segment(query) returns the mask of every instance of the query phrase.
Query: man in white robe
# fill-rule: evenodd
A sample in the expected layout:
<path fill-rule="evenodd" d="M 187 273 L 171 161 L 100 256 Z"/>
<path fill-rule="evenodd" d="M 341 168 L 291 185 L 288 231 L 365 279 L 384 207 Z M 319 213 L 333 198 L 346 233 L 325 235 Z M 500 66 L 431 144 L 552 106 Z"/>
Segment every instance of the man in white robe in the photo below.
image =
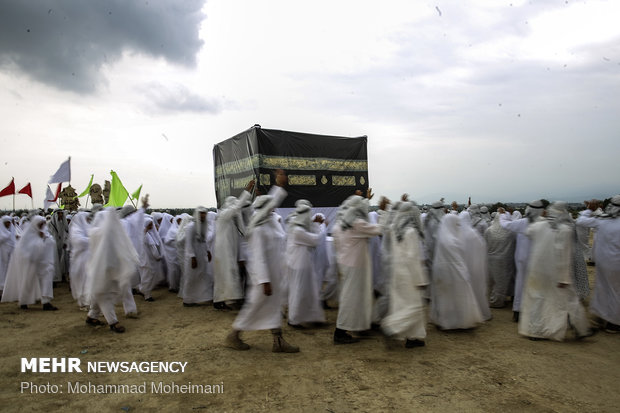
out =
<path fill-rule="evenodd" d="M 70 283 L 72 296 L 77 302 L 79 309 L 88 309 L 88 299 L 85 288 L 86 280 L 86 266 L 89 256 L 89 240 L 88 233 L 90 226 L 90 213 L 81 211 L 77 213 L 73 219 L 69 229 L 70 258 L 71 262 L 70 271 Z"/>
<path fill-rule="evenodd" d="M 55 267 L 56 271 L 54 278 L 54 282 L 58 282 L 63 281 L 67 277 L 69 270 L 68 237 L 68 225 L 65 213 L 62 209 L 55 209 L 48 224 L 48 228 L 50 235 L 54 238 L 56 245 Z"/>
<path fill-rule="evenodd" d="M 329 266 L 327 247 L 327 237 L 325 236 L 318 245 L 314 248 L 312 261 L 313 260 L 315 267 L 315 283 L 318 296 L 321 297 L 323 288 L 323 285 Z M 317 213 L 312 216 L 312 221 L 318 229 L 319 233 L 324 233 L 327 235 L 327 223 L 324 214 L 320 213 Z M 321 298 L 323 309 L 327 309 L 328 305 Z"/>
<path fill-rule="evenodd" d="M 140 291 L 144 296 L 145 301 L 150 302 L 155 301 L 151 294 L 153 289 L 163 280 L 163 274 L 160 269 L 162 256 L 161 246 L 159 239 L 153 220 L 147 216 L 144 221 L 144 232 L 142 254 L 140 261 Z"/>
<path fill-rule="evenodd" d="M 530 240 L 525 234 L 528 227 L 544 214 L 544 206 L 541 200 L 536 200 L 529 203 L 526 209 L 524 218 L 518 218 L 513 214 L 513 220 L 507 219 L 502 208 L 497 211 L 500 213 L 500 224 L 503 228 L 507 229 L 516 234 L 515 263 L 516 269 L 513 305 L 513 321 L 518 322 L 522 293 L 526 275 L 530 248 Z"/>
<path fill-rule="evenodd" d="M 486 243 L 477 230 L 472 227 L 470 214 L 467 213 L 461 217 L 460 237 L 462 241 L 464 257 L 469 273 L 472 287 L 482 314 L 485 321 L 490 320 L 492 317 L 487 296 L 488 284 L 487 253 Z"/>
<path fill-rule="evenodd" d="M 92 326 L 104 325 L 98 318 L 103 315 L 111 331 L 122 334 L 126 329 L 119 324 L 115 311 L 115 304 L 124 301 L 124 297 L 131 288 L 131 278 L 139 262 L 139 257 L 132 243 L 124 230 L 116 211 L 112 208 L 108 208 L 96 214 L 89 232 L 90 249 L 88 262 L 86 266 L 87 270 L 86 289 L 90 307 L 85 323 Z"/>
<path fill-rule="evenodd" d="M 578 339 L 592 334 L 585 310 L 579 301 L 572 283 L 573 237 L 573 228 L 566 223 L 571 221 L 564 202 L 556 202 L 549 206 L 546 219 L 540 220 L 527 227 L 526 235 L 532 240 L 519 322 L 519 334 L 535 339 L 549 339 L 560 341 L 564 339 L 569 325 L 575 329 Z"/>
<path fill-rule="evenodd" d="M 140 291 L 140 266 L 142 262 L 144 243 L 144 222 L 149 203 L 148 204 L 149 195 L 147 194 L 142 200 L 141 208 L 137 210 L 133 206 L 129 205 L 122 207 L 117 213 L 121 219 L 121 223 L 137 254 L 139 261 L 130 280 L 130 285 L 127 291 L 123 294 L 122 299 L 125 315 L 129 318 L 138 318 L 138 310 L 133 295 L 143 295 Z"/>
<path fill-rule="evenodd" d="M 245 235 L 245 226 L 240 210 L 250 198 L 255 183 L 253 179 L 246 187 L 238 199 L 232 196 L 227 198 L 219 211 L 215 223 L 214 260 L 214 292 L 213 305 L 215 309 L 228 310 L 232 309 L 226 303 L 226 301 L 238 301 L 242 299 L 244 294 L 239 265 L 239 239 Z"/>
<path fill-rule="evenodd" d="M 384 228 L 384 238 L 389 231 L 391 266 L 389 289 L 389 310 L 387 315 L 382 321 L 381 325 L 384 332 L 391 339 L 404 341 L 406 348 L 420 347 L 425 345 L 426 331 L 425 326 L 426 322 L 424 298 L 424 290 L 428 284 L 428 280 L 421 251 L 423 235 L 423 230 L 418 207 L 411 202 L 403 202 L 398 207 L 394 221 L 389 230 Z"/>
<path fill-rule="evenodd" d="M 176 239 L 180 223 L 181 223 L 182 219 L 181 215 L 177 215 L 174 219 L 163 240 L 163 252 L 165 257 L 167 268 L 167 277 L 169 292 L 178 293 L 180 284 L 181 270 L 177 254 L 177 243 Z"/>
<path fill-rule="evenodd" d="M 424 241 L 425 249 L 425 256 L 428 261 L 427 268 L 431 270 L 434 256 L 436 237 L 441 220 L 445 214 L 445 208 L 442 201 L 438 201 L 433 203 L 424 221 L 424 231 L 425 237 Z M 429 274 L 432 279 L 432 273 Z"/>
<path fill-rule="evenodd" d="M 368 245 L 369 239 L 382 233 L 382 226 L 378 224 L 369 224 L 368 219 L 368 200 L 356 195 L 347 200 L 347 208 L 340 224 L 340 230 L 336 247 L 338 266 L 341 273 L 341 285 L 337 323 L 333 338 L 335 344 L 348 344 L 360 341 L 347 333 L 347 331 L 360 332 L 369 330 L 371 326 L 373 303 L 372 268 Z"/>
<path fill-rule="evenodd" d="M 305 323 L 325 323 L 325 316 L 316 285 L 316 264 L 313 258 L 315 248 L 325 240 L 326 232 L 320 232 L 318 227 L 311 222 L 311 212 L 312 206 L 308 200 L 297 200 L 295 211 L 290 216 L 285 258 L 289 289 L 288 300 L 288 324 L 299 329 Z"/>
<path fill-rule="evenodd" d="M 500 222 L 500 214 L 496 214 L 491 225 L 485 232 L 484 238 L 486 242 L 487 250 L 487 260 L 491 289 L 489 297 L 489 304 L 491 308 L 503 308 L 506 303 L 506 299 L 511 281 L 515 275 L 515 252 L 516 238 L 514 234 L 510 231 L 501 227 Z"/>
<path fill-rule="evenodd" d="M 299 352 L 299 348 L 288 343 L 283 339 L 281 329 L 282 319 L 281 307 L 282 303 L 283 253 L 282 244 L 284 236 L 281 225 L 275 218 L 273 210 L 279 206 L 287 196 L 287 192 L 283 188 L 288 182 L 287 177 L 282 170 L 277 170 L 275 178 L 276 185 L 271 188 L 269 195 L 262 195 L 256 198 L 253 205 L 255 210 L 248 229 L 248 274 L 250 278 L 250 286 L 243 306 L 232 326 L 232 331 L 228 334 L 225 342 L 226 346 L 238 350 L 247 350 L 251 347 L 240 339 L 240 331 L 271 330 L 273 340 L 272 351 L 279 353 L 294 353 Z"/>
<path fill-rule="evenodd" d="M 31 218 L 30 222 L 16 246 L 10 259 L 1 302 L 9 302 L 18 301 L 21 309 L 28 309 L 28 305 L 41 301 L 44 311 L 54 311 L 59 309 L 51 304 L 53 297 L 53 281 L 55 273 L 54 260 L 54 254 L 56 254 L 56 245 L 54 240 L 47 231 L 45 218 L 36 215 Z"/>
<path fill-rule="evenodd" d="M 596 275 L 594 291 L 590 304 L 590 310 L 593 314 L 602 319 L 603 328 L 610 333 L 620 333 L 620 195 L 615 195 L 611 201 L 604 216 L 597 218 L 593 216 L 598 207 L 597 203 L 590 203 L 588 209 L 582 212 L 576 223 L 579 226 L 596 229 L 596 246 L 593 250 L 593 257 L 596 263 Z"/>
<path fill-rule="evenodd" d="M 471 277 L 465 260 L 464 253 L 463 237 L 460 236 L 461 228 L 460 218 L 453 214 L 446 214 L 442 219 L 437 235 L 432 271 L 430 320 L 439 328 L 444 330 L 473 328 L 484 321 L 472 284 Z"/>
<path fill-rule="evenodd" d="M 4 288 L 9 261 L 16 244 L 15 226 L 13 223 L 13 218 L 5 215 L 0 219 L 0 290 L 1 292 Z"/>
<path fill-rule="evenodd" d="M 485 218 L 482 213 L 481 208 L 478 204 L 473 204 L 466 210 L 469 214 L 471 221 L 471 227 L 475 229 L 482 238 L 486 230 L 489 226 Z"/>
<path fill-rule="evenodd" d="M 209 245 L 214 234 L 214 230 L 213 226 L 208 225 L 207 214 L 208 210 L 204 207 L 198 207 L 194 212 L 194 221 L 187 225 L 185 232 L 185 255 L 184 264 L 185 270 L 182 282 L 183 283 L 181 291 L 184 306 L 189 307 L 205 303 L 213 299 L 213 278 L 209 277 L 207 265 L 212 258 L 211 252 L 209 250 Z"/>

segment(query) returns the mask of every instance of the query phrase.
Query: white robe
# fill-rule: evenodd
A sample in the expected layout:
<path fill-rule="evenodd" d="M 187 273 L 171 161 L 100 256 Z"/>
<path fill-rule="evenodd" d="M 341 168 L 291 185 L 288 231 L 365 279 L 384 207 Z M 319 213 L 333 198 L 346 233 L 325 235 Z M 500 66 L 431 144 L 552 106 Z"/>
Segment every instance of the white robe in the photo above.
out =
<path fill-rule="evenodd" d="M 471 219 L 468 212 L 461 220 L 462 223 L 459 237 L 462 241 L 464 257 L 470 276 L 471 284 L 484 320 L 486 321 L 492 318 L 487 295 L 488 285 L 488 277 L 486 243 L 477 230 L 470 225 Z"/>
<path fill-rule="evenodd" d="M 513 307 L 513 311 L 520 311 L 522 293 L 527 274 L 527 268 L 530 250 L 530 240 L 525 234 L 530 222 L 528 218 L 520 218 L 512 221 L 503 214 L 500 217 L 500 224 L 503 228 L 507 229 L 516 234 L 515 261 L 516 270 L 515 277 Z"/>
<path fill-rule="evenodd" d="M 85 268 L 87 268 L 85 290 L 91 306 L 88 317 L 97 318 L 102 311 L 109 325 L 118 322 L 114 309 L 114 304 L 122 300 L 126 301 L 125 297 L 131 286 L 131 279 L 138 265 L 139 259 L 138 255 L 122 224 L 113 208 L 108 208 L 103 211 L 97 213 L 88 233 L 89 237 L 89 258 Z"/>
<path fill-rule="evenodd" d="M 590 329 L 585 312 L 579 301 L 572 284 L 573 229 L 565 224 L 560 224 L 556 230 L 552 229 L 548 220 L 541 220 L 529 226 L 526 234 L 532 241 L 525 285 L 523 295 L 518 328 L 520 334 L 528 337 L 545 338 L 560 341 L 564 339 L 569 322 L 577 329 L 579 335 L 586 335 Z M 559 288 L 557 283 L 567 284 L 566 288 Z"/>
<path fill-rule="evenodd" d="M 425 340 L 426 334 L 425 326 L 426 322 L 425 309 L 422 287 L 428 285 L 428 279 L 422 263 L 421 244 L 417 232 L 414 228 L 408 228 L 405 233 L 401 242 L 397 242 L 392 235 L 390 239 L 392 263 L 391 264 L 392 270 L 389 285 L 389 311 L 387 316 L 382 320 L 381 325 L 387 335 L 397 339 Z"/>
<path fill-rule="evenodd" d="M 122 225 L 125 231 L 140 259 L 142 258 L 142 253 L 144 242 L 144 224 L 145 210 L 141 208 L 135 212 L 127 216 L 121 220 Z M 137 265 L 131 279 L 131 287 L 138 288 L 140 283 L 139 270 L 139 265 Z"/>
<path fill-rule="evenodd" d="M 275 219 L 275 213 L 263 224 L 253 229 L 248 236 L 248 257 L 247 266 L 249 278 L 249 290 L 244 304 L 233 324 L 233 329 L 240 331 L 275 329 L 281 328 L 282 320 L 281 306 L 282 302 L 282 274 L 284 258 L 282 245 L 284 236 L 280 222 Z M 269 194 L 274 198 L 262 208 L 274 209 L 280 205 L 287 195 L 286 191 L 279 187 L 273 186 Z M 264 295 L 263 283 L 270 283 L 272 292 L 270 296 Z"/>
<path fill-rule="evenodd" d="M 471 284 L 471 278 L 464 257 L 462 241 L 458 236 L 459 230 L 458 225 L 459 217 L 453 214 L 447 214 L 442 219 L 437 234 L 432 271 L 430 320 L 441 329 L 466 329 L 475 327 L 484 320 Z"/>
<path fill-rule="evenodd" d="M 6 278 L 6 275 L 10 258 L 15 247 L 16 242 L 15 227 L 12 223 L 12 220 L 9 216 L 7 219 L 3 219 L 0 223 L 0 290 L 3 290 Z M 11 222 L 10 228 L 6 228 L 3 223 L 7 220 Z"/>
<path fill-rule="evenodd" d="M 288 319 L 290 324 L 297 324 L 313 322 L 325 322 L 325 315 L 320 300 L 319 293 L 316 287 L 316 272 L 315 263 L 313 259 L 315 247 L 323 242 L 325 238 L 325 232 L 312 233 L 299 226 L 293 226 L 288 235 L 286 251 L 286 259 L 289 290 L 288 299 Z"/>
<path fill-rule="evenodd" d="M 168 230 L 163 240 L 163 251 L 167 267 L 167 276 L 168 284 L 170 289 L 179 289 L 181 273 L 181 270 L 177 254 L 177 241 L 176 239 L 179 226 L 176 220 L 179 217 L 175 217 L 173 223 Z"/>
<path fill-rule="evenodd" d="M 142 251 L 143 257 L 141 257 L 140 274 L 140 291 L 144 294 L 145 298 L 149 298 L 151 295 L 151 291 L 162 281 L 164 277 L 161 271 L 161 258 L 162 260 L 161 246 L 159 243 L 157 234 L 154 228 L 144 234 L 144 243 Z"/>
<path fill-rule="evenodd" d="M 209 275 L 208 264 L 208 256 L 209 246 L 214 234 L 213 225 L 207 225 L 207 232 L 205 238 L 205 242 L 199 242 L 196 238 L 194 230 L 196 222 L 189 223 L 185 230 L 185 247 L 184 270 L 181 293 L 183 298 L 183 303 L 194 304 L 207 302 L 213 300 L 213 277 Z M 196 258 L 197 264 L 196 268 L 191 267 L 192 256 Z"/>
<path fill-rule="evenodd" d="M 53 281 L 55 273 L 55 264 L 56 244 L 45 228 L 42 231 L 44 235 L 42 239 L 37 224 L 45 220 L 41 217 L 35 217 L 26 230 L 15 247 L 8 266 L 6 280 L 1 301 L 6 302 L 18 301 L 20 305 L 30 305 L 40 301 L 44 303 L 49 302 L 53 297 Z"/>
<path fill-rule="evenodd" d="M 365 331 L 371 328 L 373 301 L 372 266 L 368 245 L 370 238 L 381 234 L 382 226 L 378 224 L 373 224 L 358 218 L 353 223 L 352 227 L 346 230 L 341 230 L 337 232 L 336 254 L 341 275 L 341 286 L 337 322 L 337 328 L 346 331 Z"/>
<path fill-rule="evenodd" d="M 504 307 L 510 283 L 515 275 L 515 251 L 516 239 L 513 233 L 506 229 L 502 228 L 499 223 L 500 217 L 496 216 L 491 226 L 485 232 L 484 238 L 487 246 L 487 264 L 491 286 L 491 290 L 489 300 L 492 307 Z"/>
<path fill-rule="evenodd" d="M 55 263 L 55 273 L 53 281 L 58 282 L 62 281 L 63 277 L 68 274 L 69 268 L 69 257 L 67 241 L 68 243 L 68 228 L 67 221 L 65 217 L 61 220 L 58 219 L 58 215 L 54 214 L 49 222 L 48 227 L 49 233 L 55 241 L 56 250 Z"/>
<path fill-rule="evenodd" d="M 596 263 L 596 278 L 594 290 L 590 303 L 590 311 L 597 316 L 616 325 L 620 325 L 620 217 L 612 218 L 593 218 L 590 211 L 586 209 L 576 221 L 577 225 L 596 229 L 596 248 L 593 249 L 594 259 Z"/>
<path fill-rule="evenodd" d="M 338 296 L 338 270 L 335 253 L 334 242 L 334 238 L 328 236 L 325 240 L 325 247 L 328 265 L 322 281 L 322 289 L 320 293 L 320 297 L 322 301 L 333 300 L 337 300 Z"/>
<path fill-rule="evenodd" d="M 85 306 L 89 304 L 85 289 L 86 279 L 86 267 L 89 257 L 89 239 L 88 234 L 89 226 L 87 219 L 89 213 L 85 212 L 79 212 L 73 219 L 70 228 L 69 240 L 71 248 L 70 251 L 70 283 L 72 296 L 76 300 L 79 307 Z"/>
<path fill-rule="evenodd" d="M 214 302 L 224 302 L 230 300 L 237 300 L 243 298 L 243 287 L 239 269 L 239 239 L 241 235 L 235 223 L 235 219 L 243 227 L 241 209 L 245 203 L 251 196 L 250 192 L 244 191 L 239 198 L 231 205 L 225 209 L 219 211 L 215 225 L 215 231 L 216 235 L 214 245 L 213 261 L 214 289 Z"/>

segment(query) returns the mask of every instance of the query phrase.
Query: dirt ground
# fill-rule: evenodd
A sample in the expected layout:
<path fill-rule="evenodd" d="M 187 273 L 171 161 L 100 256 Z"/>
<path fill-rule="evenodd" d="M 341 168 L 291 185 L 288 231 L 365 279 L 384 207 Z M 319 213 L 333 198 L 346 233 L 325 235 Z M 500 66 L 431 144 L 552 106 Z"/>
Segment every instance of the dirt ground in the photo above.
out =
<path fill-rule="evenodd" d="M 271 352 L 271 337 L 267 331 L 247 333 L 242 337 L 253 347 L 248 351 L 240 352 L 224 348 L 222 344 L 236 313 L 218 311 L 209 306 L 185 308 L 177 296 L 164 289 L 154 291 L 155 302 L 145 302 L 137 297 L 140 319 L 119 318 L 128 330 L 123 334 L 114 334 L 106 327 L 91 327 L 84 323 L 86 314 L 73 302 L 67 284 L 55 288 L 57 312 L 43 312 L 38 305 L 27 311 L 20 310 L 15 303 L 0 304 L 0 411 L 208 411 L 304 411 L 313 412 L 388 411 L 421 412 L 617 412 L 620 408 L 620 336 L 602 332 L 580 342 L 569 337 L 565 342 L 532 341 L 519 336 L 509 308 L 493 310 L 493 319 L 472 332 L 441 332 L 428 324 L 427 346 L 423 348 L 387 350 L 379 333 L 352 345 L 333 345 L 331 341 L 337 310 L 327 310 L 329 327 L 315 330 L 294 330 L 287 326 L 283 329 L 286 339 L 302 348 L 299 354 L 275 354 Z M 185 373 L 96 373 L 86 371 L 87 363 L 94 361 L 187 361 Z M 81 360 L 82 373 L 21 373 L 21 357 L 75 357 Z M 68 394 L 68 382 L 98 385 L 113 384 L 146 385 L 146 394 Z M 219 385 L 222 390 L 213 394 L 152 393 L 151 383 Z M 32 393 L 27 389 L 22 392 L 22 382 L 45 388 L 58 385 L 58 393 Z"/>

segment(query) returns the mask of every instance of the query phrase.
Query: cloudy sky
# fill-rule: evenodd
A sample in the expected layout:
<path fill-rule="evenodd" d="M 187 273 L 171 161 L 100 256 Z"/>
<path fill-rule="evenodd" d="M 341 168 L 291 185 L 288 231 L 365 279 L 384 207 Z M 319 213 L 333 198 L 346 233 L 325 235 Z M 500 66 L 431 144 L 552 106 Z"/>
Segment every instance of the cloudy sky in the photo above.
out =
<path fill-rule="evenodd" d="M 212 146 L 258 123 L 266 128 L 345 136 L 368 135 L 369 179 L 375 192 L 395 199 L 405 192 L 418 202 L 431 202 L 443 197 L 461 202 L 525 201 L 540 197 L 573 201 L 620 194 L 620 23 L 620 1 L 519 1 L 429 1 L 153 0 L 144 1 L 0 0 L 0 143 L 0 187 L 6 186 L 14 175 L 17 188 L 32 182 L 35 206 L 42 206 L 47 180 L 69 155 L 72 159 L 72 185 L 81 192 L 92 173 L 101 185 L 114 169 L 130 192 L 143 184 L 154 208 L 214 206 Z M 16 199 L 16 208 L 30 207 L 30 198 L 20 194 Z M 11 197 L 0 198 L 0 208 L 12 208 Z"/>

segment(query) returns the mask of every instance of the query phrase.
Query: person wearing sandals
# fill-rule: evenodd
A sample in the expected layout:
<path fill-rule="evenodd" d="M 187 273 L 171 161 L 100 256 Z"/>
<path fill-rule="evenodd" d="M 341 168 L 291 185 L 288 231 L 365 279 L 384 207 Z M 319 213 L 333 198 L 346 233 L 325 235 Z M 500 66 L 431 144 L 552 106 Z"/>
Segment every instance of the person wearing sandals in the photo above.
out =
<path fill-rule="evenodd" d="M 86 291 L 90 301 L 90 310 L 86 319 L 86 323 L 95 326 L 104 324 L 98 319 L 102 314 L 111 330 L 118 333 L 123 333 L 126 329 L 119 325 L 114 306 L 121 301 L 124 293 L 130 288 L 131 278 L 138 263 L 138 255 L 125 231 L 117 214 L 113 208 L 109 208 L 96 215 L 89 233 L 90 241 L 90 255 L 87 265 Z"/>
<path fill-rule="evenodd" d="M 226 338 L 225 345 L 236 350 L 247 350 L 251 347 L 240 339 L 240 331 L 263 330 L 271 330 L 273 338 L 272 352 L 281 353 L 294 353 L 299 352 L 299 348 L 288 343 L 283 339 L 281 330 L 282 320 L 281 306 L 282 302 L 282 288 L 283 252 L 281 247 L 283 237 L 282 230 L 273 213 L 274 209 L 278 207 L 287 196 L 287 192 L 282 188 L 287 182 L 287 177 L 282 170 L 277 170 L 276 175 L 276 186 L 272 187 L 270 194 L 257 197 L 254 203 L 255 213 L 252 218 L 248 230 L 248 271 L 250 284 L 244 305 L 232 326 L 232 330 Z"/>

